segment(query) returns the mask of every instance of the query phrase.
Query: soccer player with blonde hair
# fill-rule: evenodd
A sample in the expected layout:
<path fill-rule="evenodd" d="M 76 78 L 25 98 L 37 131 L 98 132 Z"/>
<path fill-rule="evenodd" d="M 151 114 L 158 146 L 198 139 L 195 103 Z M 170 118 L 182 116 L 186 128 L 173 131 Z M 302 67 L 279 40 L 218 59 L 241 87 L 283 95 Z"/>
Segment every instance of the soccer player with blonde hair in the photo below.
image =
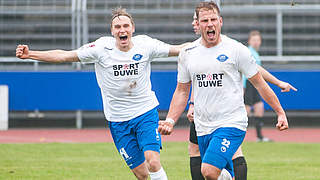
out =
<path fill-rule="evenodd" d="M 102 96 L 105 116 L 108 122 L 113 139 L 118 151 L 138 180 L 147 180 L 150 174 L 151 180 L 166 180 L 167 176 L 160 162 L 161 137 L 158 131 L 158 124 L 159 118 L 157 110 L 158 102 L 154 92 L 151 89 L 151 83 L 150 79 L 151 69 L 151 61 L 155 58 L 173 56 L 177 56 L 182 46 L 177 46 L 169 45 L 145 35 L 132 36 L 135 30 L 135 25 L 132 16 L 122 8 L 118 8 L 113 11 L 110 27 L 113 37 L 106 36 L 98 39 L 94 42 L 87 44 L 76 50 L 68 51 L 60 50 L 38 51 L 31 51 L 27 45 L 18 45 L 16 51 L 16 57 L 23 59 L 28 58 L 52 63 L 71 62 L 94 63 L 97 80 Z"/>

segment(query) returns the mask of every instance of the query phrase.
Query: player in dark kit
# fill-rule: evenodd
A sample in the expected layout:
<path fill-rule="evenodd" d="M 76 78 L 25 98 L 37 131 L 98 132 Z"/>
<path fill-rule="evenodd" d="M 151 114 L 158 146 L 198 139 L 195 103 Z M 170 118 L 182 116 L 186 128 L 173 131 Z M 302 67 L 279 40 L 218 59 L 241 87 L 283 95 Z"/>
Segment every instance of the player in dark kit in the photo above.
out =
<path fill-rule="evenodd" d="M 267 142 L 272 141 L 268 138 L 263 136 L 262 133 L 262 128 L 264 124 L 263 122 L 264 110 L 264 105 L 260 96 L 258 92 L 254 86 L 245 78 L 244 79 L 244 84 L 243 84 L 245 89 L 244 94 L 244 101 L 249 120 L 249 121 L 253 122 L 254 120 L 255 124 L 257 137 L 257 141 L 260 142 Z M 249 33 L 248 42 L 248 47 L 253 57 L 256 61 L 257 64 L 261 66 L 261 60 L 258 51 L 260 48 L 262 41 L 262 37 L 259 31 L 254 30 Z M 297 91 L 298 90 L 293 87 L 289 87 L 295 91 Z M 251 112 L 251 111 L 253 108 L 253 116 Z"/>

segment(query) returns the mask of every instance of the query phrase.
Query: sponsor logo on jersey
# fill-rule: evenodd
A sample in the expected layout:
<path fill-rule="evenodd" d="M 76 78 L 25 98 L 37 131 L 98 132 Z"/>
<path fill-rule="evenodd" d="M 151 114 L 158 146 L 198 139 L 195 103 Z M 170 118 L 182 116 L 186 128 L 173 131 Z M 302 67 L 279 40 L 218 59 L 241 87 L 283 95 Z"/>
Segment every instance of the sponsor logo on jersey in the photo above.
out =
<path fill-rule="evenodd" d="M 104 47 L 105 50 L 113 50 L 113 48 Z"/>
<path fill-rule="evenodd" d="M 219 55 L 216 59 L 221 62 L 224 62 L 228 60 L 229 59 L 228 56 L 227 56 L 223 54 Z"/>
<path fill-rule="evenodd" d="M 89 47 L 95 47 L 95 44 L 89 44 Z"/>
<path fill-rule="evenodd" d="M 138 61 L 142 59 L 143 55 L 139 54 L 135 54 L 132 59 L 136 61 Z"/>
<path fill-rule="evenodd" d="M 132 63 L 128 64 L 114 65 L 113 64 L 113 68 L 114 76 L 127 76 L 138 75 L 138 71 L 139 63 Z"/>
<path fill-rule="evenodd" d="M 197 47 L 198 46 L 195 46 L 185 49 L 185 52 L 189 51 Z"/>
<path fill-rule="evenodd" d="M 222 82 L 224 75 L 224 73 L 215 73 L 211 74 L 207 73 L 209 74 L 198 74 L 196 75 L 196 79 L 198 83 L 198 87 L 221 87 L 223 86 Z"/>

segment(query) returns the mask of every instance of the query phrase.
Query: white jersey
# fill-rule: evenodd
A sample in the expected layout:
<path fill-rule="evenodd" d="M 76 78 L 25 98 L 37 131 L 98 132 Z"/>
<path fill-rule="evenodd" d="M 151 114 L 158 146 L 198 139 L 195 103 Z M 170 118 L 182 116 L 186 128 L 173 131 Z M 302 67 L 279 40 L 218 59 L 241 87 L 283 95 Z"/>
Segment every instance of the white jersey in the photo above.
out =
<path fill-rule="evenodd" d="M 238 42 L 236 40 L 232 39 L 227 36 L 223 34 L 220 34 L 222 41 L 228 41 L 229 40 Z M 191 43 L 193 43 L 193 45 L 195 45 L 202 43 L 201 42 L 201 37 L 199 38 Z"/>
<path fill-rule="evenodd" d="M 243 95 L 242 74 L 249 78 L 255 75 L 258 71 L 256 63 L 247 47 L 237 41 L 226 36 L 222 36 L 222 41 L 216 46 L 209 48 L 204 47 L 198 40 L 184 48 L 180 53 L 178 65 L 178 82 L 185 83 L 192 81 L 192 86 L 194 89 L 194 119 L 198 136 L 208 135 L 218 128 L 223 127 L 234 127 L 245 131 L 247 126 L 247 115 L 244 104 Z"/>
<path fill-rule="evenodd" d="M 139 35 L 132 38 L 133 47 L 127 52 L 120 51 L 115 44 L 115 38 L 111 37 L 104 37 L 100 38 L 94 42 L 83 46 L 77 50 L 77 54 L 81 62 L 88 63 L 95 63 L 95 71 L 99 87 L 100 87 L 102 96 L 105 116 L 108 121 L 119 122 L 130 120 L 156 107 L 159 103 L 154 93 L 151 89 L 151 82 L 150 78 L 151 70 L 151 62 L 154 58 L 163 57 L 167 57 L 169 53 L 169 45 L 157 40 L 144 35 Z"/>

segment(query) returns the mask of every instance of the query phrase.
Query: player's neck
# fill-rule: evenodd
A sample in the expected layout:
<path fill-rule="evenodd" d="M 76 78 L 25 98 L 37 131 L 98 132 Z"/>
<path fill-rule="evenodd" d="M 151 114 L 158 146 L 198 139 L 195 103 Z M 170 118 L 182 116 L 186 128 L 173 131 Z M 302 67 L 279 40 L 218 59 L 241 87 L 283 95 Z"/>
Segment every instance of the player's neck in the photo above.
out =
<path fill-rule="evenodd" d="M 221 41 L 221 36 L 219 35 L 217 40 L 214 42 L 210 42 L 206 41 L 202 36 L 201 43 L 201 44 L 207 48 L 210 48 L 216 46 L 220 43 L 221 43 L 222 39 Z"/>
<path fill-rule="evenodd" d="M 120 43 L 116 42 L 116 46 L 118 49 L 119 50 L 123 52 L 127 52 L 133 47 L 133 43 L 130 41 L 128 45 L 121 45 Z"/>

